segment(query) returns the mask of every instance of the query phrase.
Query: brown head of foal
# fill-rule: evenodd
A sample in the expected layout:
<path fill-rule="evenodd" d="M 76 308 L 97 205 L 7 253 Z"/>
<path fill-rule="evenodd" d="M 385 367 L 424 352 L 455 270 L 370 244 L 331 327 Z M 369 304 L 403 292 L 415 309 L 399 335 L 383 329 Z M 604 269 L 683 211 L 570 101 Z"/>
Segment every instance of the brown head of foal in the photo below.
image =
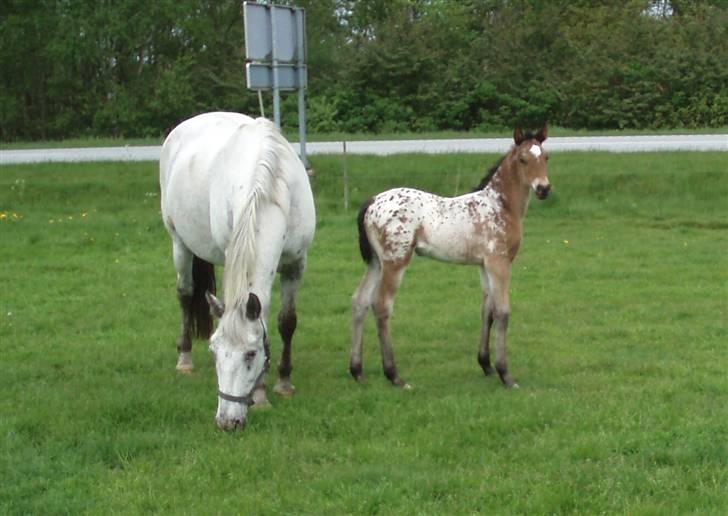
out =
<path fill-rule="evenodd" d="M 400 377 L 395 364 L 389 324 L 395 297 L 405 269 L 414 254 L 448 262 L 480 266 L 482 297 L 481 317 L 482 323 L 478 361 L 487 376 L 494 373 L 490 358 L 490 329 L 495 326 L 496 361 L 495 368 L 503 384 L 509 387 L 518 387 L 508 372 L 506 353 L 506 335 L 510 311 L 509 291 L 512 263 L 520 246 L 523 233 L 522 222 L 532 190 L 538 199 L 546 199 L 551 190 L 547 172 L 548 153 L 541 146 L 548 136 L 546 125 L 536 133 L 524 133 L 519 127 L 514 130 L 514 146 L 491 169 L 473 192 L 453 198 L 448 198 L 409 188 L 397 188 L 383 192 L 366 201 L 359 212 L 358 220 L 361 255 L 368 267 L 352 299 L 352 335 L 350 371 L 357 381 L 362 381 L 362 336 L 364 319 L 370 307 L 375 316 L 385 376 L 395 385 L 409 387 Z"/>

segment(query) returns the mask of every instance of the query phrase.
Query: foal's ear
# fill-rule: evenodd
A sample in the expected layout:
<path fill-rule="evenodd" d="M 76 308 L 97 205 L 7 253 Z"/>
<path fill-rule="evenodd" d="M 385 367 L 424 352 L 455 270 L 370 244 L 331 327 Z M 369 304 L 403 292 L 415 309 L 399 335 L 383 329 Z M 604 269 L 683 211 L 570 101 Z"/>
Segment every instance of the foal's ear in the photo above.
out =
<path fill-rule="evenodd" d="M 205 297 L 210 307 L 210 313 L 214 316 L 218 318 L 222 318 L 224 311 L 224 305 L 221 301 L 208 291 L 205 292 Z"/>
<path fill-rule="evenodd" d="M 246 307 L 246 317 L 252 321 L 258 319 L 260 316 L 262 308 L 259 298 L 254 294 L 250 292 Z"/>
<path fill-rule="evenodd" d="M 541 143 L 542 143 L 547 139 L 548 133 L 548 127 L 546 122 L 536 135 L 536 139 Z"/>
<path fill-rule="evenodd" d="M 516 127 L 514 130 L 513 138 L 514 138 L 515 143 L 517 146 L 521 144 L 524 140 L 523 132 L 521 128 L 522 127 Z"/>

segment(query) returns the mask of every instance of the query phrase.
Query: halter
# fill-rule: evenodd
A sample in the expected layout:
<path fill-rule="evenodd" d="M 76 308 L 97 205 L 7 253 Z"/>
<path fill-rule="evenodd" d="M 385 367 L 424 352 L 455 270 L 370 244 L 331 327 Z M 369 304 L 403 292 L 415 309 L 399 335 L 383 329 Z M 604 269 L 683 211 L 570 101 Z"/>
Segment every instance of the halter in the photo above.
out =
<path fill-rule="evenodd" d="M 254 404 L 253 397 L 253 391 L 263 375 L 269 370 L 270 356 L 270 348 L 266 328 L 261 318 L 261 324 L 263 331 L 263 337 L 265 357 L 264 367 L 255 382 L 252 390 L 247 395 L 241 396 L 236 396 L 228 394 L 219 389 L 217 392 L 219 398 L 231 402 L 244 404 L 249 407 Z"/>

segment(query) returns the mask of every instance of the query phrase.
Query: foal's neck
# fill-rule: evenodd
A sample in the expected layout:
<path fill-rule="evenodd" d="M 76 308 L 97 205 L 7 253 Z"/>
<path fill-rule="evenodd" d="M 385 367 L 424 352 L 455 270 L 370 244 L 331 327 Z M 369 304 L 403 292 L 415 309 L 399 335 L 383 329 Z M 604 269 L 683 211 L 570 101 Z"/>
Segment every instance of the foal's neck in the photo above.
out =
<path fill-rule="evenodd" d="M 519 178 L 516 169 L 517 164 L 515 155 L 510 155 L 505 158 L 489 183 L 483 190 L 484 191 L 491 189 L 498 193 L 504 210 L 512 217 L 519 220 L 525 217 L 530 197 L 530 186 L 522 184 Z"/>

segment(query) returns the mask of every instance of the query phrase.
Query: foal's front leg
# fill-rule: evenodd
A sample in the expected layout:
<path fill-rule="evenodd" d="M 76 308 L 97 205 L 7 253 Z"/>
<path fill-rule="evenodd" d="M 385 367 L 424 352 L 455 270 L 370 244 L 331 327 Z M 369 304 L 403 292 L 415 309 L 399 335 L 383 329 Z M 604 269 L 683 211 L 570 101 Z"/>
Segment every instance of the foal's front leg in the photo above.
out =
<path fill-rule="evenodd" d="M 295 392 L 295 388 L 289 379 L 293 368 L 291 356 L 292 338 L 297 325 L 297 317 L 295 300 L 305 266 L 305 258 L 292 264 L 285 265 L 280 268 L 281 288 L 281 306 L 278 316 L 278 329 L 283 344 L 281 358 L 278 367 L 279 378 L 273 389 L 275 393 L 284 396 L 292 396 Z"/>
<path fill-rule="evenodd" d="M 480 345 L 478 355 L 478 361 L 485 375 L 490 377 L 494 372 L 490 359 L 490 347 L 489 342 L 491 329 L 494 321 L 493 314 L 494 309 L 493 296 L 489 294 L 490 287 L 487 273 L 484 267 L 481 267 L 480 273 L 482 294 L 481 315 L 482 326 L 480 340 Z"/>
<path fill-rule="evenodd" d="M 506 345 L 506 336 L 510 314 L 509 297 L 509 288 L 511 272 L 511 262 L 506 257 L 498 259 L 491 259 L 486 265 L 490 294 L 493 300 L 493 308 L 491 312 L 496 329 L 496 360 L 495 367 L 503 384 L 507 387 L 517 388 L 518 386 L 512 378 L 508 371 Z"/>

